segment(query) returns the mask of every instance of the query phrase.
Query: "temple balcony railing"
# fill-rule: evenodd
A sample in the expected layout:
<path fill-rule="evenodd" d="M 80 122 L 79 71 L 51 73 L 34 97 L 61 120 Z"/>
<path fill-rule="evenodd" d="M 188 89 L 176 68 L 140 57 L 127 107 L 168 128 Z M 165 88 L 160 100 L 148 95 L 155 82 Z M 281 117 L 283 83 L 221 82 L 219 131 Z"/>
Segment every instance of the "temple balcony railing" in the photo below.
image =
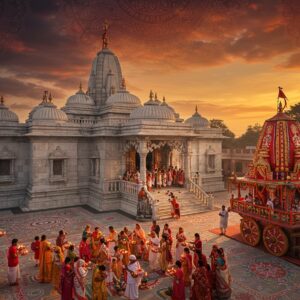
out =
<path fill-rule="evenodd" d="M 215 208 L 214 207 L 214 199 L 213 195 L 206 193 L 196 180 L 196 178 L 194 177 L 192 177 L 188 179 L 187 180 L 186 186 L 189 191 L 192 192 L 201 203 L 207 206 L 211 209 Z"/>
<path fill-rule="evenodd" d="M 133 195 L 137 197 L 138 194 L 142 186 L 143 185 L 132 182 L 121 180 L 106 180 L 104 183 L 104 192 L 109 193 L 124 193 L 129 195 Z"/>
<path fill-rule="evenodd" d="M 108 180 L 104 181 L 103 187 L 103 191 L 106 193 L 116 193 L 120 192 L 120 180 Z"/>
<path fill-rule="evenodd" d="M 237 212 L 243 216 L 251 217 L 254 219 L 259 220 L 263 222 L 272 223 L 280 226 L 289 227 L 300 227 L 300 212 L 288 211 L 281 210 L 277 209 L 272 209 L 267 207 L 245 202 L 241 199 L 231 199 L 231 211 Z"/>

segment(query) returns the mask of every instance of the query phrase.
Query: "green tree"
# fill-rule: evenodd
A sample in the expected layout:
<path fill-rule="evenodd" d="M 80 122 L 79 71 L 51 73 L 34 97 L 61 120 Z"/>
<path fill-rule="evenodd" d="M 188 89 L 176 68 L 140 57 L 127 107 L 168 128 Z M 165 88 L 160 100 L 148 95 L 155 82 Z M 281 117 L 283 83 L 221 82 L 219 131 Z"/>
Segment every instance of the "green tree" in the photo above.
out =
<path fill-rule="evenodd" d="M 214 119 L 210 120 L 210 126 L 213 128 L 221 128 L 223 132 L 223 135 L 227 137 L 228 138 L 223 141 L 223 147 L 226 148 L 233 148 L 235 143 L 235 135 L 227 126 L 224 122 L 223 120 L 217 119 Z"/>
<path fill-rule="evenodd" d="M 300 102 L 296 104 L 291 106 L 289 110 L 286 111 L 287 114 L 294 118 L 298 121 L 300 122 Z"/>
<path fill-rule="evenodd" d="M 256 146 L 258 139 L 262 129 L 262 125 L 258 124 L 253 125 L 255 126 L 249 125 L 245 133 L 235 140 L 236 147 L 240 148 L 244 148 L 247 146 Z"/>

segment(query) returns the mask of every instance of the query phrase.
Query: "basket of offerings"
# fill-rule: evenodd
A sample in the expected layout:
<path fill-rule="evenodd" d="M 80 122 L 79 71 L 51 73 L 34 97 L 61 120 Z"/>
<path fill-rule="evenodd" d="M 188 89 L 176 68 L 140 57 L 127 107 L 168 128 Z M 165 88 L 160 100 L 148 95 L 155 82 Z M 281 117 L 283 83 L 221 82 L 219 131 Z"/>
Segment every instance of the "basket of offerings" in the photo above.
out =
<path fill-rule="evenodd" d="M 2 230 L 0 230 L 0 237 L 2 237 L 6 235 L 6 231 Z"/>

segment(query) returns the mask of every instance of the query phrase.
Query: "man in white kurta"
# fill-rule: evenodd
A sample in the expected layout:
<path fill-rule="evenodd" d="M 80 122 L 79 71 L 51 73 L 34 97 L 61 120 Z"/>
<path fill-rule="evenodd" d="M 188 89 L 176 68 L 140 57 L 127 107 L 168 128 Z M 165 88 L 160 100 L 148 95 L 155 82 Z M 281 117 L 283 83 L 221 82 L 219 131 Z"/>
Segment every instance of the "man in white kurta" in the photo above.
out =
<path fill-rule="evenodd" d="M 224 235 L 226 234 L 226 231 L 228 224 L 229 209 L 226 210 L 225 205 L 223 205 L 221 211 L 219 212 L 220 220 L 220 229 L 221 233 L 219 234 Z"/>
<path fill-rule="evenodd" d="M 130 255 L 129 258 L 129 263 L 127 267 L 127 283 L 125 293 L 125 297 L 126 297 L 131 300 L 137 300 L 139 297 L 139 287 L 143 273 L 143 271 L 138 261 L 137 260 L 135 255 Z"/>

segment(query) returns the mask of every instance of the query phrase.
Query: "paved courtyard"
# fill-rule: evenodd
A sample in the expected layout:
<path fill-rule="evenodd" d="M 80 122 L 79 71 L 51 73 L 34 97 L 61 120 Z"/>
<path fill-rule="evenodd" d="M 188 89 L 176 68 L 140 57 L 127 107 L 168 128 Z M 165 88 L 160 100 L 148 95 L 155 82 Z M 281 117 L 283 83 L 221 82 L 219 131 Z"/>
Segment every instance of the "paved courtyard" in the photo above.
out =
<path fill-rule="evenodd" d="M 7 230 L 8 236 L 0 239 L 0 299 L 11 300 L 16 300 L 60 299 L 58 294 L 53 291 L 50 284 L 41 284 L 36 281 L 37 270 L 34 266 L 32 255 L 22 257 L 20 262 L 22 277 L 22 281 L 20 287 L 9 287 L 6 278 L 6 250 L 12 238 L 16 237 L 29 247 L 34 235 L 46 234 L 50 241 L 54 242 L 59 230 L 64 228 L 69 234 L 69 240 L 78 245 L 82 231 L 86 224 L 93 226 L 99 226 L 106 234 L 108 225 L 113 225 L 118 231 L 127 226 L 132 229 L 136 221 L 118 212 L 96 213 L 84 207 L 70 208 L 23 214 L 15 213 L 10 210 L 0 211 L 0 228 Z M 228 258 L 232 281 L 233 294 L 231 299 L 239 299 L 243 300 L 254 299 L 300 299 L 300 268 L 279 258 L 273 257 L 261 250 L 250 247 L 233 240 L 213 234 L 208 230 L 218 227 L 218 211 L 214 211 L 206 213 L 183 217 L 180 221 L 170 220 L 169 224 L 174 234 L 179 226 L 183 226 L 190 241 L 195 232 L 200 232 L 204 245 L 204 253 L 208 255 L 212 245 L 216 243 L 224 248 Z M 163 277 L 158 273 L 154 272 L 149 274 L 151 288 L 145 291 L 141 291 L 140 299 L 169 299 L 164 293 L 171 284 L 171 278 Z M 230 213 L 230 225 L 238 224 L 240 219 L 238 215 Z M 150 221 L 142 224 L 147 233 L 150 227 Z M 87 293 L 91 294 L 91 283 L 89 274 Z M 121 299 L 111 294 L 109 299 Z M 161 226 L 166 222 L 158 222 Z"/>

